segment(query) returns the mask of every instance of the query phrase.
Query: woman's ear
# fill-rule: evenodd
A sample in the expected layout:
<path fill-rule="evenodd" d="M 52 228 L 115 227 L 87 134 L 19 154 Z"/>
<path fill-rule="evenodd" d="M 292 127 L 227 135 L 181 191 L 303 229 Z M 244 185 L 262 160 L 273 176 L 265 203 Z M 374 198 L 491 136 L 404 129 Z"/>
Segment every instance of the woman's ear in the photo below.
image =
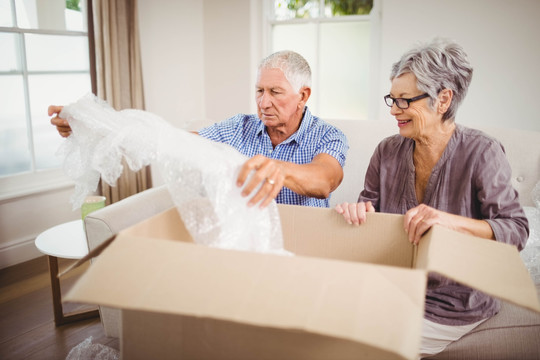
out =
<path fill-rule="evenodd" d="M 438 107 L 437 109 L 440 114 L 443 114 L 447 111 L 451 104 L 453 96 L 453 91 L 450 89 L 444 89 L 439 93 L 438 97 L 439 101 Z"/>

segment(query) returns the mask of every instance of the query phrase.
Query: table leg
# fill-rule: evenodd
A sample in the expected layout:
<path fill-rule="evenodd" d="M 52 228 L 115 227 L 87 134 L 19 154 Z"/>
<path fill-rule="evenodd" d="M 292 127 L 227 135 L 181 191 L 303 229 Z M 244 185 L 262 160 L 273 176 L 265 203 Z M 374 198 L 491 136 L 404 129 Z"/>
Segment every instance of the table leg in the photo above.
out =
<path fill-rule="evenodd" d="M 48 256 L 51 284 L 53 305 L 54 317 L 56 326 L 58 326 L 72 322 L 99 316 L 99 310 L 90 310 L 75 312 L 68 314 L 64 314 L 61 297 L 60 281 L 58 277 L 58 258 L 53 256 Z"/>

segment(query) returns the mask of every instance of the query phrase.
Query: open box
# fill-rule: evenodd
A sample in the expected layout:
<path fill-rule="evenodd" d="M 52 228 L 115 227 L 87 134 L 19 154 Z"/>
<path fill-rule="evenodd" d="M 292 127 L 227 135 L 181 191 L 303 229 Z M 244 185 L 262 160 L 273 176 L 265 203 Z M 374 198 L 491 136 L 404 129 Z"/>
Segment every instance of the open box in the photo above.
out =
<path fill-rule="evenodd" d="M 298 256 L 284 256 L 218 249 L 194 244 L 175 208 L 162 213 L 121 232 L 99 256 L 64 299 L 70 301 L 103 305 L 122 309 L 121 355 L 125 359 L 173 358 L 278 359 L 417 359 L 420 342 L 427 272 L 433 271 L 512 303 L 540 312 L 540 306 L 534 285 L 515 247 L 462 234 L 437 226 L 426 233 L 418 246 L 411 246 L 403 229 L 402 215 L 370 213 L 366 225 L 350 226 L 334 210 L 286 205 L 279 205 L 285 248 Z"/>

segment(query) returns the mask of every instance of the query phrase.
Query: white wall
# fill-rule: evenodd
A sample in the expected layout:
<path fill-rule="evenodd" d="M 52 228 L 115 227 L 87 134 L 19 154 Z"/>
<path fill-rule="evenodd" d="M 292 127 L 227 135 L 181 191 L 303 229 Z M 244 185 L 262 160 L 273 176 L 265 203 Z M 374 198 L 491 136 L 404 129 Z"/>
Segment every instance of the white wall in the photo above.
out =
<path fill-rule="evenodd" d="M 42 255 L 35 246 L 34 241 L 37 235 L 43 231 L 55 225 L 80 218 L 80 211 L 72 211 L 70 197 L 74 190 L 72 186 L 71 187 L 20 196 L 12 199 L 4 199 L 0 201 L 0 269 L 9 266 L 35 258 Z"/>
<path fill-rule="evenodd" d="M 154 1 L 138 1 L 143 74 L 146 109 L 159 115 L 176 126 L 195 130 L 205 125 L 222 120 L 240 112 L 250 112 L 251 98 L 253 94 L 251 82 L 251 50 L 250 13 L 253 8 L 252 0 L 158 0 Z"/>
<path fill-rule="evenodd" d="M 146 109 L 162 117 L 177 127 L 185 128 L 191 122 L 204 118 L 204 47 L 203 2 L 196 0 L 159 0 L 157 1 L 138 1 L 140 39 L 145 102 Z"/>
<path fill-rule="evenodd" d="M 474 68 L 473 79 L 466 98 L 457 114 L 456 122 L 471 126 L 478 125 L 487 125 L 499 127 L 511 127 L 540 131 L 540 116 L 537 110 L 537 98 L 540 75 L 538 69 L 540 62 L 540 42 L 537 38 L 540 34 L 540 0 L 407 0 L 382 0 L 381 39 L 380 93 L 379 114 L 380 119 L 390 119 L 388 108 L 382 103 L 382 96 L 388 92 L 390 85 L 388 77 L 392 63 L 398 60 L 402 53 L 419 41 L 427 41 L 436 36 L 454 39 L 464 47 Z"/>
<path fill-rule="evenodd" d="M 204 0 L 204 55 L 205 113 L 207 120 L 220 121 L 239 113 L 250 113 L 250 98 L 254 96 L 254 86 L 251 82 L 250 69 L 250 1 L 242 0 Z"/>

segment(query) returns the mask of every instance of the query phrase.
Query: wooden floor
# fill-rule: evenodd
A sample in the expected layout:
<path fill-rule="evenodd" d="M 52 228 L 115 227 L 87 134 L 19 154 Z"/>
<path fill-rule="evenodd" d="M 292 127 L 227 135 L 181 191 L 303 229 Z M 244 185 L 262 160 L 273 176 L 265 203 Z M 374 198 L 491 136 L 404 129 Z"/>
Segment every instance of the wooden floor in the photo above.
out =
<path fill-rule="evenodd" d="M 99 343 L 118 350 L 120 345 L 118 339 L 106 337 L 99 319 L 95 318 L 81 321 L 56 327 L 54 321 L 51 290 L 47 258 L 45 256 L 4 269 L 0 269 L 0 359 L 4 360 L 27 359 L 65 359 L 71 349 L 79 344 L 89 337 L 93 337 L 92 343 Z M 69 273 L 61 279 L 61 286 L 63 295 L 87 267 L 83 266 Z M 64 306 L 65 313 L 81 309 L 81 305 L 68 304 Z M 71 263 L 70 260 L 59 259 L 60 271 Z"/>

